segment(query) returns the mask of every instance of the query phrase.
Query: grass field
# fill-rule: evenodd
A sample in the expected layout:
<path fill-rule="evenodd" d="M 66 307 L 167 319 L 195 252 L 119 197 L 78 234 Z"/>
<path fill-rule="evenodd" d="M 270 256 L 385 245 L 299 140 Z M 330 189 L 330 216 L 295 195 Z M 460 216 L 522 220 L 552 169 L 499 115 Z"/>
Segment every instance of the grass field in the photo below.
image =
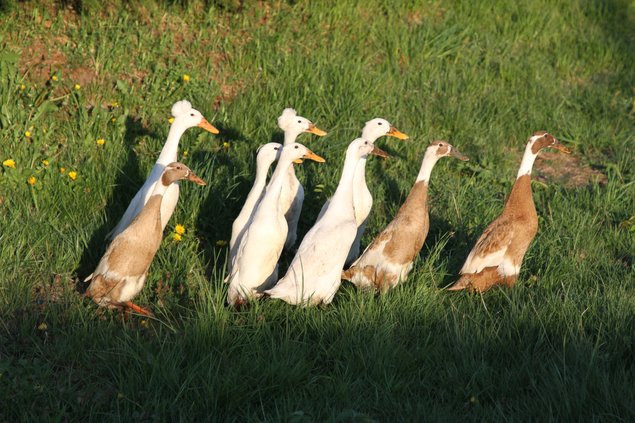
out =
<path fill-rule="evenodd" d="M 635 1 L 630 0 L 520 1 L 473 2 L 447 1 L 382 1 L 218 2 L 118 2 L 111 6 L 80 0 L 67 2 L 0 2 L 0 199 L 0 420 L 239 421 L 623 421 L 635 421 Z M 298 140 L 328 160 L 324 165 L 305 163 L 298 172 L 307 192 L 299 233 L 306 232 L 338 181 L 345 148 L 371 117 L 384 117 L 412 138 L 405 143 L 383 138 L 377 143 L 393 157 L 369 162 L 367 177 L 375 202 L 362 247 L 389 222 L 410 190 L 428 142 L 445 138 L 472 159 L 467 163 L 443 159 L 433 171 L 430 194 L 431 231 L 408 282 L 383 296 L 367 295 L 344 284 L 330 307 L 304 309 L 264 300 L 241 312 L 225 307 L 224 269 L 231 226 L 251 185 L 257 145 L 282 138 L 275 119 L 289 105 L 330 133 L 325 139 L 303 135 Z M 105 248 L 103 237 L 114 226 L 155 161 L 167 135 L 171 104 L 186 97 L 222 132 L 217 136 L 190 128 L 181 141 L 179 157 L 209 183 L 206 187 L 182 184 L 181 197 L 138 303 L 154 310 L 156 321 L 134 317 L 124 323 L 118 313 L 101 311 L 77 292 L 80 280 L 93 270 Z M 554 153 L 535 163 L 533 191 L 541 225 L 514 290 L 496 289 L 483 295 L 451 294 L 439 289 L 453 281 L 477 236 L 499 212 L 512 185 L 527 136 L 544 128 L 575 151 L 570 159 Z M 176 223 L 187 227 L 180 243 L 172 238 Z"/>

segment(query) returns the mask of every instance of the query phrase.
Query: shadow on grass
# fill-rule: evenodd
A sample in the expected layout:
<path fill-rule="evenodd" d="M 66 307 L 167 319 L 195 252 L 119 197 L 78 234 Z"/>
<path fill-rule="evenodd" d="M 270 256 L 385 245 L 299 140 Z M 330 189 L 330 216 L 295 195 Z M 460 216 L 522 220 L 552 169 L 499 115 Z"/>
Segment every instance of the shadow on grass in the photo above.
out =
<path fill-rule="evenodd" d="M 139 119 L 130 116 L 126 119 L 125 126 L 124 144 L 127 152 L 126 161 L 118 174 L 115 186 L 108 199 L 105 211 L 106 220 L 93 232 L 87 246 L 82 255 L 79 265 L 74 272 L 78 277 L 75 289 L 82 294 L 88 285 L 83 281 L 94 269 L 106 248 L 107 244 L 105 237 L 115 226 L 125 211 L 129 203 L 143 183 L 146 176 L 141 174 L 139 168 L 138 158 L 133 148 L 138 137 L 145 136 L 153 137 L 157 135 L 144 127 Z"/>

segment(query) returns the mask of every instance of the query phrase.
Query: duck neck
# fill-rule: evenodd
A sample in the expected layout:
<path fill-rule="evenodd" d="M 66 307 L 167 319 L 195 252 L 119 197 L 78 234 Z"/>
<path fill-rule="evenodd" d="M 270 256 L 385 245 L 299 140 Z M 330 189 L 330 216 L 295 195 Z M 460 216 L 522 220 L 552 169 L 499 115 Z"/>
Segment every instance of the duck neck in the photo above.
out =
<path fill-rule="evenodd" d="M 292 143 L 296 142 L 296 140 L 299 135 L 300 134 L 292 131 L 285 131 L 284 134 L 284 144 L 285 146 Z"/>
<path fill-rule="evenodd" d="M 419 173 L 416 180 L 417 183 L 424 181 L 428 184 L 432 170 L 439 158 L 434 150 L 427 149 L 425 154 L 420 169 Z"/>
<path fill-rule="evenodd" d="M 340 210 L 336 213 L 341 213 L 342 208 L 346 207 L 353 204 L 353 191 L 355 178 L 357 169 L 361 164 L 360 159 L 352 154 L 347 154 L 345 160 L 341 177 L 339 181 L 338 186 L 331 200 L 330 205 L 327 211 L 331 213 L 331 210 Z"/>
<path fill-rule="evenodd" d="M 290 167 L 292 167 L 292 160 L 283 158 L 281 158 L 273 173 L 270 181 L 267 187 L 265 195 L 262 200 L 261 205 L 263 207 L 273 207 L 277 208 L 279 205 L 279 200 L 282 188 Z"/>
<path fill-rule="evenodd" d="M 158 159 L 157 162 L 158 163 L 166 165 L 173 162 L 177 160 L 178 147 L 180 139 L 184 133 L 187 128 L 182 125 L 178 124 L 175 121 L 171 126 L 166 141 Z"/>
<path fill-rule="evenodd" d="M 528 143 L 525 150 L 521 163 L 517 176 L 517 180 L 523 176 L 527 175 L 531 175 L 532 168 L 535 160 L 538 154 L 537 152 L 533 154 L 531 143 Z"/>

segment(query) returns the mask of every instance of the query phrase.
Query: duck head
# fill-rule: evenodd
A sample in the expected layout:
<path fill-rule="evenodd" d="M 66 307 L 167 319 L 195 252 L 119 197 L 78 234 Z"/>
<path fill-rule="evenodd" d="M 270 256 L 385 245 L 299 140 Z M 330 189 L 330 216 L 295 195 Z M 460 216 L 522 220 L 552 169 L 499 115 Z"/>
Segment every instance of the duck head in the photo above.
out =
<path fill-rule="evenodd" d="M 446 141 L 440 140 L 438 141 L 433 141 L 427 149 L 429 151 L 433 151 L 436 157 L 440 158 L 447 156 L 451 156 L 463 161 L 467 161 L 470 159 L 461 153 L 453 146 Z"/>
<path fill-rule="evenodd" d="M 347 149 L 347 155 L 352 154 L 356 155 L 353 157 L 361 158 L 365 157 L 370 154 L 385 158 L 388 157 L 388 153 L 380 149 L 376 146 L 370 141 L 364 138 L 357 138 L 350 143 Z"/>
<path fill-rule="evenodd" d="M 553 148 L 569 155 L 571 151 L 557 140 L 554 136 L 545 131 L 537 131 L 529 138 L 528 142 L 528 146 L 531 146 L 531 150 L 534 155 L 538 154 L 538 152 L 544 148 Z"/>
<path fill-rule="evenodd" d="M 176 125 L 181 126 L 183 130 L 197 126 L 208 131 L 213 134 L 218 134 L 219 130 L 209 123 L 198 110 L 192 108 L 192 106 L 190 102 L 186 100 L 182 100 L 177 102 L 172 106 L 171 113 L 174 118 L 173 126 Z"/>
<path fill-rule="evenodd" d="M 318 128 L 309 120 L 301 116 L 299 116 L 295 110 L 291 108 L 285 108 L 278 120 L 278 125 L 285 133 L 285 139 L 293 140 L 300 134 L 306 132 L 314 134 L 319 136 L 323 136 L 327 134 L 326 132 Z"/>
<path fill-rule="evenodd" d="M 282 160 L 283 158 L 288 159 L 295 163 L 302 163 L 304 159 L 309 159 L 321 163 L 325 162 L 325 159 L 318 155 L 314 153 L 302 144 L 296 143 L 292 143 L 287 145 L 283 147 L 282 153 L 279 160 Z"/>
<path fill-rule="evenodd" d="M 280 143 L 268 143 L 259 147 L 257 151 L 257 167 L 267 167 L 273 163 L 274 161 L 278 160 L 281 154 L 283 147 Z"/>
<path fill-rule="evenodd" d="M 386 120 L 381 118 L 375 118 L 365 123 L 365 125 L 362 130 L 362 134 L 361 138 L 367 139 L 373 144 L 380 136 L 388 136 L 395 137 L 402 140 L 405 140 L 409 138 L 406 134 L 399 131 Z"/>
<path fill-rule="evenodd" d="M 163 185 L 167 186 L 171 184 L 180 180 L 189 180 L 199 185 L 205 186 L 207 184 L 190 169 L 185 165 L 179 162 L 172 162 L 166 166 L 163 172 L 161 179 Z"/>

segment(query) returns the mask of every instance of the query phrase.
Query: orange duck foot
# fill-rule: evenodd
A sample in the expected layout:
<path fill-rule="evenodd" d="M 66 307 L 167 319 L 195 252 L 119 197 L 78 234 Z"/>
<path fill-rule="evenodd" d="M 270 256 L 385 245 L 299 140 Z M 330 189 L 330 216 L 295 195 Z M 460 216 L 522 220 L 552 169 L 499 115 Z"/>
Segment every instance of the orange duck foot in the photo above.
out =
<path fill-rule="evenodd" d="M 470 292 L 478 292 L 482 293 L 487 291 L 497 285 L 503 285 L 511 288 L 515 283 L 518 277 L 517 275 L 506 277 L 501 276 L 498 271 L 497 267 L 489 267 L 482 270 L 481 272 L 472 274 L 465 274 L 451 286 L 445 289 L 449 291 L 466 290 Z"/>
<path fill-rule="evenodd" d="M 144 316 L 153 317 L 154 315 L 150 310 L 143 308 L 137 305 L 130 301 L 126 301 L 128 302 L 123 303 L 124 311 L 126 315 L 127 316 L 131 311 L 139 314 Z"/>

